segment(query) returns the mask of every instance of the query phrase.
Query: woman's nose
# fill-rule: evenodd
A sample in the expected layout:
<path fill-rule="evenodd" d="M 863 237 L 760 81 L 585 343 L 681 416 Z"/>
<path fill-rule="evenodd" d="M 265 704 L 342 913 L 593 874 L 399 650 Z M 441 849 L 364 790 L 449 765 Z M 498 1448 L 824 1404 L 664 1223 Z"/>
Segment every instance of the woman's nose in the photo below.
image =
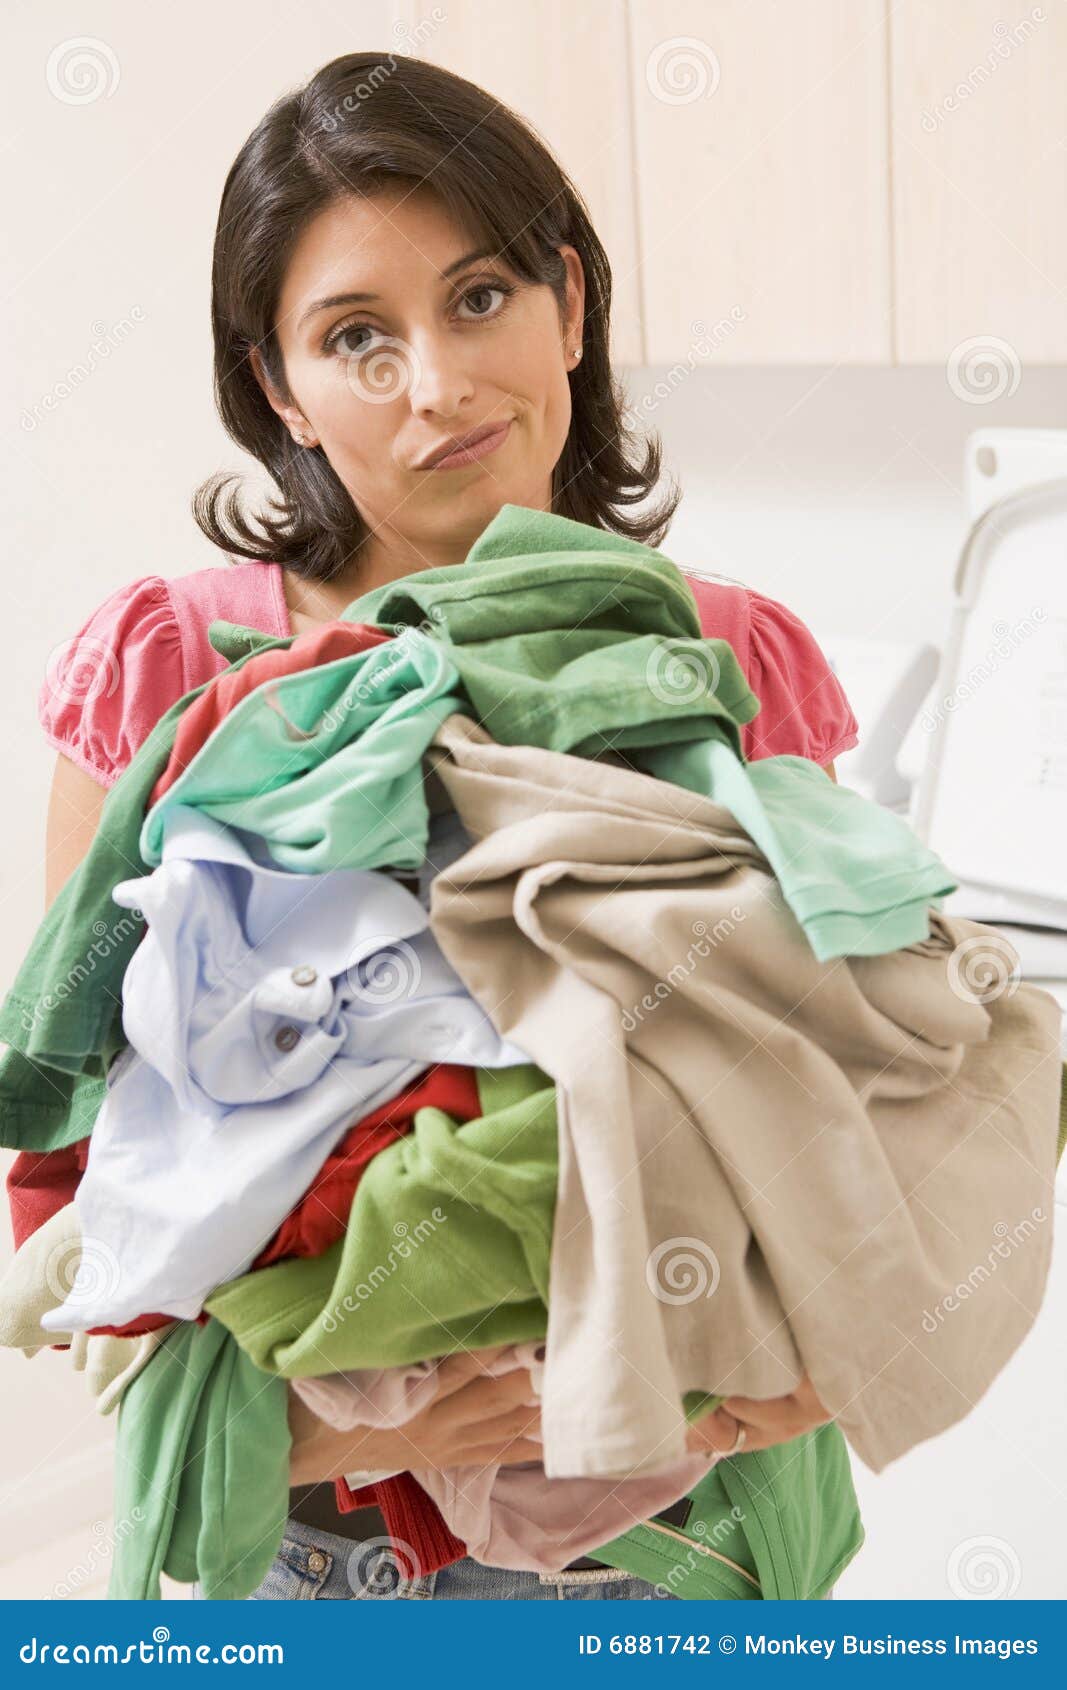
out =
<path fill-rule="evenodd" d="M 463 346 L 436 338 L 412 341 L 409 345 L 409 399 L 413 411 L 422 416 L 434 415 L 446 418 L 453 416 L 472 395 L 475 386 L 470 370 L 470 353 Z"/>

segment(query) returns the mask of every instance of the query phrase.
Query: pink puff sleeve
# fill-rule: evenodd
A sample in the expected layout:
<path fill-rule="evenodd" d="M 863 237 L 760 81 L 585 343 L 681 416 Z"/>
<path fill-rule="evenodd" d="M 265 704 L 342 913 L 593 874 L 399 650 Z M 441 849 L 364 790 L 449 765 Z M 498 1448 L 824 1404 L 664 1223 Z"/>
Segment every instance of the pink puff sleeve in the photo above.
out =
<path fill-rule="evenodd" d="M 52 649 L 38 700 L 38 716 L 49 743 L 102 784 L 109 787 L 122 772 L 155 724 L 184 691 L 181 636 L 166 579 L 150 574 L 115 590 L 89 617 L 73 637 Z"/>
<path fill-rule="evenodd" d="M 750 610 L 749 684 L 761 703 L 760 713 L 744 730 L 746 755 L 750 760 L 785 753 L 804 757 L 824 765 L 858 743 L 858 724 L 844 691 L 812 633 L 796 615 L 778 601 L 747 588 Z"/>

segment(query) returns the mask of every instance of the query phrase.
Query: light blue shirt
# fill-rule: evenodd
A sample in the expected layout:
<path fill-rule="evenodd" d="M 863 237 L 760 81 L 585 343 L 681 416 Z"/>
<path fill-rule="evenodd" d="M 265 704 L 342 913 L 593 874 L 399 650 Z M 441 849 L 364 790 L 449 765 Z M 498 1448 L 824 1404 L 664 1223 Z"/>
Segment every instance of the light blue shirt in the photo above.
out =
<path fill-rule="evenodd" d="M 63 1304 L 43 1318 L 46 1329 L 65 1332 L 125 1323 L 149 1311 L 193 1319 L 214 1288 L 246 1271 L 351 1125 L 402 1090 L 435 1061 L 500 1068 L 529 1062 L 528 1054 L 501 1037 L 436 946 L 426 908 L 431 869 L 422 877 L 422 901 L 382 872 L 362 869 L 295 875 L 254 857 L 257 843 L 188 806 L 176 806 L 166 817 L 162 862 L 150 875 L 115 886 L 115 903 L 142 910 L 149 925 L 123 977 L 123 1025 L 130 1044 L 113 1062 L 75 1201 L 83 1240 L 82 1269 Z M 461 854 L 466 839 L 452 815 L 436 825 L 447 856 Z"/>

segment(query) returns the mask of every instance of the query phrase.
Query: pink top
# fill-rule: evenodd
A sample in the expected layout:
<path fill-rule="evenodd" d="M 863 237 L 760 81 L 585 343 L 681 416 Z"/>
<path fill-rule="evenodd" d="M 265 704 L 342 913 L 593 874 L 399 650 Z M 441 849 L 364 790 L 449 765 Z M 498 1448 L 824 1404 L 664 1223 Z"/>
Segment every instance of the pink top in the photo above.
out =
<path fill-rule="evenodd" d="M 39 694 L 38 715 L 50 744 L 107 787 L 114 782 L 162 715 L 182 696 L 229 666 L 208 642 L 207 628 L 215 618 L 253 627 L 275 637 L 292 634 L 280 565 L 244 561 L 210 567 L 170 580 L 157 575 L 142 576 L 114 591 L 87 619 L 76 635 L 55 652 Z M 781 603 L 749 588 L 686 575 L 698 604 L 704 636 L 725 638 L 732 647 L 762 710 L 741 732 L 748 760 L 786 752 L 825 764 L 858 743 L 858 725 L 841 686 L 808 628 Z"/>

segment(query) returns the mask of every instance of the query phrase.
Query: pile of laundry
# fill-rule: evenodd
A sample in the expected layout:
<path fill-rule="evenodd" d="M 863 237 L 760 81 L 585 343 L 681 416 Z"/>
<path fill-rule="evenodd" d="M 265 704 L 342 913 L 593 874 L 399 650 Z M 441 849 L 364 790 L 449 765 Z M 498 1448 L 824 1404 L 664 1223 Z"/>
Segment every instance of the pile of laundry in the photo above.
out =
<path fill-rule="evenodd" d="M 434 1394 L 440 1360 L 461 1350 L 493 1351 L 487 1371 L 527 1368 L 541 1410 L 542 1462 L 481 1469 L 429 1469 L 337 1481 L 342 1507 L 374 1500 L 426 1572 L 468 1553 L 488 1564 L 553 1572 L 583 1553 L 654 1579 L 696 1545 L 675 1595 L 822 1595 L 862 1540 L 844 1440 L 875 1470 L 965 1416 L 1033 1325 L 1048 1272 L 1061 1104 L 1060 1007 L 1026 982 L 999 932 L 941 909 L 955 883 L 905 822 L 792 755 L 745 762 L 739 731 L 760 709 L 727 642 L 704 637 L 685 577 L 660 553 L 566 519 L 507 505 L 459 564 L 378 587 L 328 625 L 286 640 L 216 622 L 210 636 L 230 667 L 168 711 L 108 795 L 92 847 L 49 910 L 0 1012 L 0 1143 L 20 1151 L 8 1181 L 18 1252 L 0 1288 L 0 1341 L 27 1351 L 65 1343 L 118 1423 L 112 1597 L 158 1597 L 162 1572 L 223 1598 L 255 1590 L 280 1545 L 289 1501 L 288 1383 L 336 1427 L 405 1425 Z M 807 1374 L 834 1421 L 778 1449 L 723 1459 L 687 1451 L 686 1428 L 728 1394 L 781 1397 Z M 656 1516 L 688 1494 L 689 1534 L 656 1530 Z M 950 1295 L 991 1260 L 973 1297 Z"/>

